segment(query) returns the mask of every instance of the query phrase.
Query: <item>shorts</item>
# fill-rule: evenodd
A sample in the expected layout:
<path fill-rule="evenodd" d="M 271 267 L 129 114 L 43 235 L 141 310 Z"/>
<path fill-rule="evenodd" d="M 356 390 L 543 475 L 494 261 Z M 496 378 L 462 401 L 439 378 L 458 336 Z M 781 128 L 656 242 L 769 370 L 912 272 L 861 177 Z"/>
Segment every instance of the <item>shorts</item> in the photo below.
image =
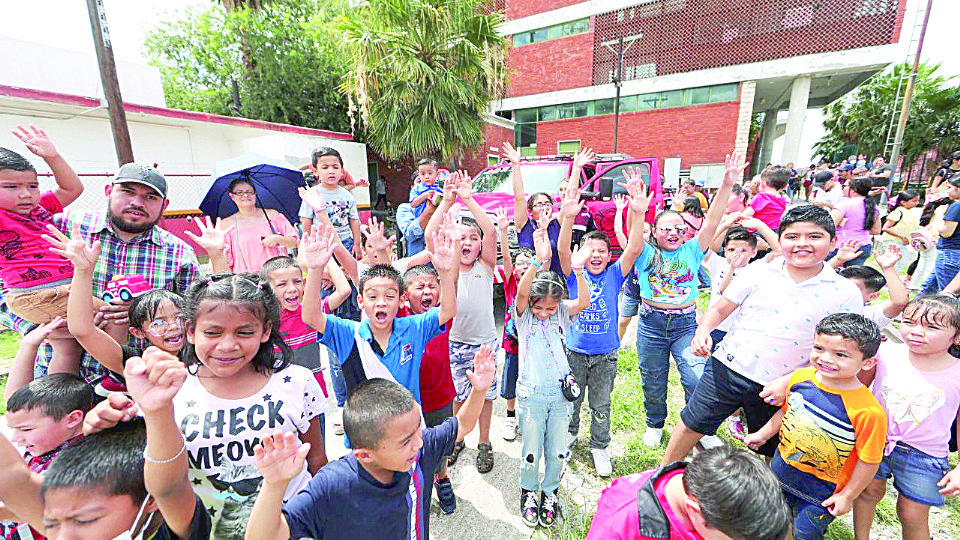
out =
<path fill-rule="evenodd" d="M 450 361 L 452 377 L 456 392 L 455 400 L 460 403 L 465 402 L 472 390 L 472 386 L 466 374 L 468 370 L 473 370 L 473 358 L 482 345 L 472 345 L 454 341 L 450 341 Z M 485 396 L 486 401 L 494 401 L 497 397 L 496 378 L 492 383 Z M 497 341 L 491 341 L 488 345 L 495 356 L 498 346 Z"/>
<path fill-rule="evenodd" d="M 945 502 L 944 496 L 939 493 L 938 482 L 951 470 L 947 457 L 938 458 L 927 454 L 902 442 L 898 442 L 891 453 L 884 457 L 875 476 L 876 479 L 887 480 L 892 476 L 894 480 L 894 486 L 898 492 L 910 500 L 924 505 L 940 507 L 944 506 Z"/>
<path fill-rule="evenodd" d="M 71 284 L 67 283 L 62 285 L 20 291 L 12 290 L 7 292 L 6 303 L 11 313 L 27 321 L 37 324 L 44 324 L 48 323 L 58 316 L 66 318 L 67 314 L 67 307 Z M 107 304 L 95 296 L 93 300 L 94 310 L 98 309 Z"/>
<path fill-rule="evenodd" d="M 619 306 L 619 317 L 633 317 L 637 315 L 641 300 L 639 297 L 635 297 L 629 294 L 625 290 L 620 299 Z"/>
<path fill-rule="evenodd" d="M 518 377 L 518 353 L 505 352 L 505 360 L 502 371 L 502 376 L 500 394 L 500 398 L 509 399 L 516 399 L 516 388 Z"/>
<path fill-rule="evenodd" d="M 438 410 L 423 413 L 423 416 L 425 424 L 428 428 L 437 426 L 443 423 L 444 420 L 453 416 L 453 402 L 452 400 Z"/>
<path fill-rule="evenodd" d="M 730 369 L 715 357 L 711 357 L 693 393 L 681 413 L 681 419 L 688 428 L 704 435 L 714 435 L 719 427 L 727 417 L 739 408 L 743 407 L 743 417 L 750 433 L 756 432 L 772 418 L 779 408 L 765 403 L 759 396 L 763 386 Z M 779 443 L 779 436 L 775 435 L 756 451 L 760 454 L 769 457 L 773 456 Z"/>

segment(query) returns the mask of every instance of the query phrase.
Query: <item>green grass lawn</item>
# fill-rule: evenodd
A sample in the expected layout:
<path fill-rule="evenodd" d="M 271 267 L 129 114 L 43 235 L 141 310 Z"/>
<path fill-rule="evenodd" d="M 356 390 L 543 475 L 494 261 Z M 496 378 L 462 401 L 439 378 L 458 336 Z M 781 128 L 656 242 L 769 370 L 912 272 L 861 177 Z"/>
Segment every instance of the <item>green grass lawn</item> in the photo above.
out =
<path fill-rule="evenodd" d="M 2 331 L 0 334 L 0 362 L 6 360 L 8 362 L 14 358 L 19 348 L 21 337 L 18 333 L 11 331 Z"/>

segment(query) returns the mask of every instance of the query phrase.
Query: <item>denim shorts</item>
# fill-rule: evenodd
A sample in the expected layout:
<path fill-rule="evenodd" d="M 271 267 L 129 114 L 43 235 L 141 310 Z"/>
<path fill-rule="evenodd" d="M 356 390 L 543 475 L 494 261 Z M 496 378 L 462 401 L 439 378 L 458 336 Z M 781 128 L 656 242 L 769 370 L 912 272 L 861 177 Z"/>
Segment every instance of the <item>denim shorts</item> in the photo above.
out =
<path fill-rule="evenodd" d="M 473 387 L 466 375 L 468 370 L 472 371 L 474 358 L 481 346 L 450 341 L 450 361 L 452 377 L 456 392 L 456 402 L 464 403 L 469 396 Z M 497 397 L 497 382 L 495 377 L 485 396 L 486 401 L 494 401 Z M 487 344 L 495 356 L 498 348 L 498 342 L 494 341 Z"/>
<path fill-rule="evenodd" d="M 931 456 L 917 449 L 903 443 L 898 442 L 891 453 L 883 458 L 875 478 L 882 480 L 887 480 L 892 476 L 894 480 L 894 486 L 899 493 L 911 500 L 918 503 L 930 506 L 942 507 L 945 503 L 944 496 L 939 491 L 938 482 L 951 470 L 947 457 L 940 458 Z"/>
<path fill-rule="evenodd" d="M 619 301 L 619 317 L 633 317 L 637 315 L 640 303 L 641 303 L 639 296 L 629 295 L 625 289 Z"/>
<path fill-rule="evenodd" d="M 501 383 L 500 396 L 505 399 L 516 399 L 516 389 L 518 377 L 518 353 L 505 352 L 505 359 L 502 371 L 502 378 Z"/>

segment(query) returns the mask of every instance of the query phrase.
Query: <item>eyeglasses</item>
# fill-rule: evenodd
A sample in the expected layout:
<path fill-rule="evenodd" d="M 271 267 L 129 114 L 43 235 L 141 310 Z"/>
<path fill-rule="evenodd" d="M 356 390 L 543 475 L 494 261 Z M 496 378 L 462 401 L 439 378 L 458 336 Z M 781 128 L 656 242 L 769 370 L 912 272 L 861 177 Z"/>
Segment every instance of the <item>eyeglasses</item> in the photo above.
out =
<path fill-rule="evenodd" d="M 553 202 L 538 202 L 533 204 L 533 208 L 549 208 L 553 206 Z"/>
<path fill-rule="evenodd" d="M 255 195 L 255 191 L 233 191 L 232 194 L 235 195 L 239 197 L 251 197 Z"/>
<path fill-rule="evenodd" d="M 156 319 L 150 322 L 148 325 L 147 331 L 152 335 L 156 336 L 160 336 L 166 333 L 168 329 L 183 330 L 183 321 L 179 318 L 170 320 L 160 319 Z"/>
<path fill-rule="evenodd" d="M 678 234 L 682 234 L 687 231 L 688 227 L 684 225 L 676 225 L 678 226 L 668 227 L 658 226 L 657 228 L 661 233 L 669 234 L 675 231 Z"/>

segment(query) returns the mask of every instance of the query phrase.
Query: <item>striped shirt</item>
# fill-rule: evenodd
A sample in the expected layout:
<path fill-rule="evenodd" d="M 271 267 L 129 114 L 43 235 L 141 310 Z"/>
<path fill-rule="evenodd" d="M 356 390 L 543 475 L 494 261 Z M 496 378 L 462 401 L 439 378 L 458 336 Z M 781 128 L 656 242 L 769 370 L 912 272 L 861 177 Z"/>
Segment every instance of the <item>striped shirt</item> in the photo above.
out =
<path fill-rule="evenodd" d="M 192 248 L 171 233 L 157 226 L 127 242 L 118 237 L 109 223 L 106 212 L 85 212 L 69 211 L 53 217 L 53 223 L 66 234 L 70 234 L 73 224 L 79 223 L 81 235 L 88 244 L 99 241 L 101 245 L 101 254 L 93 274 L 93 294 L 99 297 L 113 276 L 123 274 L 136 274 L 141 276 L 154 288 L 163 288 L 183 295 L 200 273 L 198 261 Z M 10 313 L 2 297 L 0 297 L 0 324 L 24 334 L 36 326 L 19 318 Z M 84 354 L 81 363 L 81 376 L 93 384 L 106 374 L 107 370 L 88 354 Z M 35 377 L 44 376 L 52 353 L 48 345 L 40 349 L 35 369 Z"/>

